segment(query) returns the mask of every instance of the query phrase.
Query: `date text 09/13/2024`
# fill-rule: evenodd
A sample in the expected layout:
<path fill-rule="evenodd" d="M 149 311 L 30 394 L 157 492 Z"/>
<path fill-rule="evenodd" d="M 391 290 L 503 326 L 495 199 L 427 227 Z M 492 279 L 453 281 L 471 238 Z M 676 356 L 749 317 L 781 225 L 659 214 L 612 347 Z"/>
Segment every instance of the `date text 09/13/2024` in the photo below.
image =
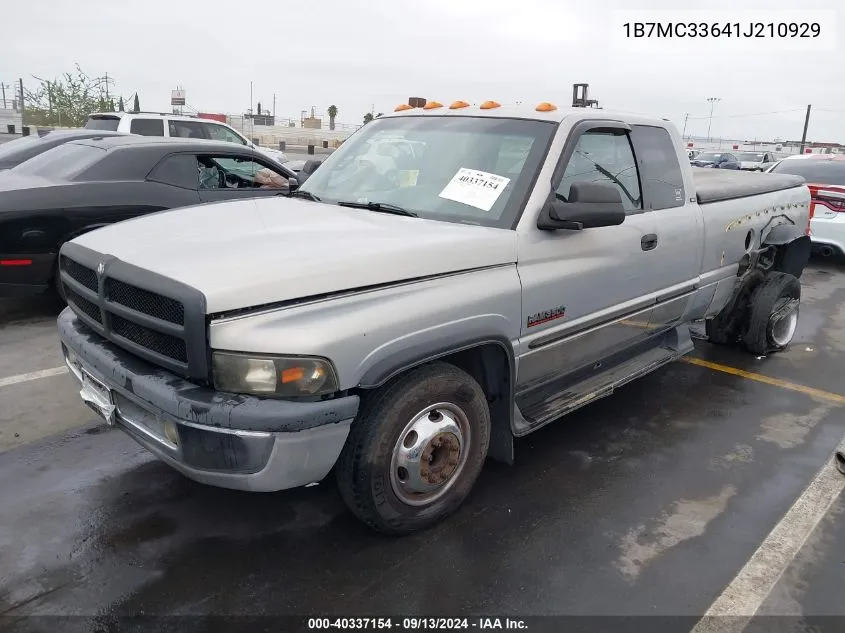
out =
<path fill-rule="evenodd" d="M 453 618 L 424 617 L 382 618 L 376 617 L 372 618 L 352 617 L 348 618 L 307 618 L 307 629 L 312 631 L 323 630 L 393 630 L 402 632 L 419 631 L 476 630 L 527 630 L 527 623 L 520 618 L 498 617 Z"/>
<path fill-rule="evenodd" d="M 622 25 L 626 38 L 758 38 L 818 38 L 821 34 L 821 25 L 817 22 L 753 22 L 745 23 L 735 22 L 731 23 L 685 22 L 627 22 Z"/>

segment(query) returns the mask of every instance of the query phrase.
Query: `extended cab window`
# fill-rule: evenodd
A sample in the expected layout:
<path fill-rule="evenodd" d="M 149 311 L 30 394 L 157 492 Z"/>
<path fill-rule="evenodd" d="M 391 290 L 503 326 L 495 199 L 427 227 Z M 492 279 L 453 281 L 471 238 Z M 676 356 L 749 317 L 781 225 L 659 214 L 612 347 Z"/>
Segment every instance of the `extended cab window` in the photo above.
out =
<path fill-rule="evenodd" d="M 199 189 L 287 189 L 289 185 L 287 178 L 280 173 L 258 162 L 248 159 L 239 157 L 199 156 L 197 162 Z"/>
<path fill-rule="evenodd" d="M 612 185 L 620 191 L 624 208 L 629 213 L 642 209 L 642 203 L 637 166 L 629 138 L 627 134 L 604 131 L 588 131 L 581 136 L 567 165 L 560 183 L 556 190 L 558 197 L 564 201 L 568 200 L 572 184 L 578 182 L 602 183 Z"/>
<path fill-rule="evenodd" d="M 640 169 L 640 175 L 642 183 L 644 208 L 649 211 L 683 206 L 685 197 L 683 177 L 675 146 L 670 135 L 666 129 L 659 127 L 638 125 L 633 127 L 631 135 Z"/>
<path fill-rule="evenodd" d="M 164 123 L 163 119 L 132 119 L 130 126 L 130 133 L 145 136 L 164 136 Z"/>

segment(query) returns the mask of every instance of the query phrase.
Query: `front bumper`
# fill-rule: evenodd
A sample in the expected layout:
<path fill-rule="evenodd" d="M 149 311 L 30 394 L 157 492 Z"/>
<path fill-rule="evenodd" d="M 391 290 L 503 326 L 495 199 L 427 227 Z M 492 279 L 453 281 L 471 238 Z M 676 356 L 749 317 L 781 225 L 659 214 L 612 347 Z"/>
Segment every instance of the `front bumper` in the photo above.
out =
<path fill-rule="evenodd" d="M 81 388 L 80 394 L 90 407 L 158 457 L 193 480 L 220 487 L 256 491 L 277 491 L 321 480 L 330 472 L 342 449 L 359 404 L 357 395 L 317 402 L 294 402 L 223 393 L 191 383 L 141 360 L 110 343 L 84 326 L 69 307 L 60 314 L 58 323 L 65 361 Z"/>

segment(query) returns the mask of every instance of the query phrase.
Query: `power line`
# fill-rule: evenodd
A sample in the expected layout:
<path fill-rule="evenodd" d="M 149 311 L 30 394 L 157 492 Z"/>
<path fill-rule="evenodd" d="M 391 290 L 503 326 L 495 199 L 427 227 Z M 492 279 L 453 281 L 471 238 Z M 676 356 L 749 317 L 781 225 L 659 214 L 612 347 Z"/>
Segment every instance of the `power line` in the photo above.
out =
<path fill-rule="evenodd" d="M 714 115 L 712 118 L 720 119 L 725 118 L 738 118 L 743 117 L 764 116 L 795 112 L 804 112 L 803 108 L 795 109 L 778 111 L 759 113 L 738 114 L 732 115 Z M 701 117 L 688 117 L 692 120 L 707 120 L 711 118 L 710 116 L 705 116 Z"/>

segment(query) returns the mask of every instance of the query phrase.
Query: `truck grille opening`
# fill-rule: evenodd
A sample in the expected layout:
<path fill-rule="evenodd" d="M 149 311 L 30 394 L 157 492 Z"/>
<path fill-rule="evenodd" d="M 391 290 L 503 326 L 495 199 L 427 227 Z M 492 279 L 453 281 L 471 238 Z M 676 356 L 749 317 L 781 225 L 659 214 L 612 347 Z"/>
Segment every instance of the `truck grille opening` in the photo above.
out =
<path fill-rule="evenodd" d="M 127 320 L 119 316 L 112 314 L 109 319 L 112 333 L 163 356 L 183 363 L 187 362 L 186 342 L 174 336 L 157 331 Z"/>
<path fill-rule="evenodd" d="M 98 323 L 102 323 L 102 318 L 100 308 L 93 302 L 83 297 L 65 285 L 65 293 L 67 300 L 70 305 L 86 315 Z"/>
<path fill-rule="evenodd" d="M 98 283 L 96 274 L 94 270 L 80 264 L 62 255 L 61 262 L 61 268 L 73 279 L 85 287 L 94 292 L 98 292 Z"/>
<path fill-rule="evenodd" d="M 105 295 L 108 300 L 144 314 L 179 325 L 184 325 L 184 306 L 178 301 L 134 286 L 112 278 L 107 278 L 105 285 Z"/>
<path fill-rule="evenodd" d="M 198 290 L 180 282 L 137 267 L 107 254 L 98 253 L 69 241 L 63 245 L 60 257 L 61 279 L 69 307 L 96 335 L 142 359 L 183 378 L 205 384 L 209 376 L 207 348 L 208 338 L 205 296 Z"/>

